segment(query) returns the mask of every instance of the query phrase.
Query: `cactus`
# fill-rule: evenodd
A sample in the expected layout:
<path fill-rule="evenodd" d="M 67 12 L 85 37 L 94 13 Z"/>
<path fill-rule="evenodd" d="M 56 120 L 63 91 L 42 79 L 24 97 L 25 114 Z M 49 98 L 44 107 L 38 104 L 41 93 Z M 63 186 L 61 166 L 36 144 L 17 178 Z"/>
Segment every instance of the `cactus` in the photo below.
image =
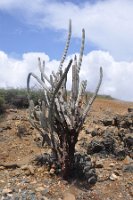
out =
<path fill-rule="evenodd" d="M 27 88 L 29 104 L 29 118 L 31 123 L 41 134 L 43 138 L 43 144 L 46 139 L 55 155 L 57 161 L 60 163 L 62 175 L 64 178 L 68 178 L 74 167 L 74 160 L 75 146 L 77 142 L 80 131 L 84 123 L 88 113 L 96 97 L 100 87 L 102 80 L 103 73 L 102 72 L 102 68 L 100 68 L 100 79 L 98 85 L 94 94 L 89 101 L 84 103 L 84 97 L 86 89 L 87 84 L 86 80 L 80 82 L 79 78 L 79 74 L 82 63 L 83 54 L 85 41 L 85 29 L 82 30 L 82 36 L 81 47 L 79 57 L 75 56 L 74 60 L 70 60 L 70 62 L 63 72 L 63 67 L 69 46 L 70 41 L 71 37 L 71 20 L 69 23 L 69 28 L 68 37 L 65 48 L 57 73 L 54 72 L 48 77 L 45 72 L 45 61 L 42 65 L 40 58 L 38 60 L 39 68 L 41 75 L 41 77 L 36 76 L 34 73 L 29 73 L 27 80 Z M 31 76 L 34 77 L 41 86 L 43 90 L 44 96 L 42 100 L 40 101 L 38 106 L 35 106 L 30 96 L 30 82 Z M 72 66 L 72 86 L 71 91 L 69 96 L 66 87 L 68 72 Z"/>

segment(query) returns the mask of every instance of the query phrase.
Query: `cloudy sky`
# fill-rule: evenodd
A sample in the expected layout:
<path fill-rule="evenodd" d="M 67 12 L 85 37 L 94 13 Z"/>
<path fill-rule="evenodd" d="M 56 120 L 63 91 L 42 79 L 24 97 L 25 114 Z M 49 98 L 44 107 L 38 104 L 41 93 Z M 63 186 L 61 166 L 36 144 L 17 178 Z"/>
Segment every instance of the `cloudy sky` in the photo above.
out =
<path fill-rule="evenodd" d="M 0 0 L 0 87 L 26 87 L 26 78 L 29 72 L 33 72 L 38 74 L 37 62 L 37 58 L 40 57 L 46 62 L 46 69 L 48 73 L 53 70 L 56 71 L 64 48 L 66 39 L 69 19 L 72 19 L 72 37 L 68 54 L 67 61 L 76 54 L 78 55 L 80 48 L 82 29 L 84 27 L 86 34 L 86 41 L 83 61 L 80 75 L 81 79 L 87 79 L 88 85 L 88 90 L 93 91 L 97 84 L 99 76 L 99 67 L 102 66 L 104 74 L 102 85 L 99 93 L 110 95 L 116 98 L 128 101 L 133 101 L 133 91 L 132 87 L 133 83 L 133 1 L 131 0 L 51 0 Z M 68 85 L 70 85 L 70 78 Z"/>

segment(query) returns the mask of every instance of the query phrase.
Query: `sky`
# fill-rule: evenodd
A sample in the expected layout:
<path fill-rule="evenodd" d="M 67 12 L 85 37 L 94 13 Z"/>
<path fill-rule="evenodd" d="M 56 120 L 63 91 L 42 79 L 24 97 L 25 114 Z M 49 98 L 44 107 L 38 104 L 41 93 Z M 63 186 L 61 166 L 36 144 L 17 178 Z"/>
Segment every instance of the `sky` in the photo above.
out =
<path fill-rule="evenodd" d="M 87 80 L 87 89 L 93 92 L 97 84 L 99 77 L 99 69 L 101 65 L 103 68 L 103 81 L 99 93 L 109 95 L 115 98 L 127 101 L 133 101 L 133 91 L 132 87 L 133 83 L 133 6 L 133 0 L 52 0 L 0 0 L 0 87 L 6 88 L 13 87 L 17 88 L 26 87 L 26 80 L 29 72 L 33 72 L 39 76 L 38 63 L 38 57 L 45 61 L 46 67 L 46 71 L 49 75 L 51 71 L 57 71 L 65 45 L 68 29 L 69 19 L 72 19 L 72 38 L 64 67 L 66 67 L 70 58 L 74 58 L 74 54 L 79 55 L 81 41 L 82 29 L 85 28 L 85 47 L 82 66 L 80 73 L 80 80 Z M 71 77 L 69 74 L 68 83 L 68 88 L 71 88 Z"/>

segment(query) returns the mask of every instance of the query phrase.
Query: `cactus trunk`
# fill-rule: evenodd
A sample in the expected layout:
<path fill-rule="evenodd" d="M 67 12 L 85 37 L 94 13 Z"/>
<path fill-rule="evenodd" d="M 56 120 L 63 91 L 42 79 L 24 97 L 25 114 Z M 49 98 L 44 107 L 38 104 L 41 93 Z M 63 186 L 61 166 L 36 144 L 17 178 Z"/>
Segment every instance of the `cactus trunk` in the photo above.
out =
<path fill-rule="evenodd" d="M 63 145 L 62 152 L 61 162 L 62 170 L 62 176 L 64 179 L 68 179 L 67 178 L 72 176 L 74 168 L 74 164 L 75 162 L 74 160 L 75 146 L 77 142 L 77 137 L 78 135 L 74 129 L 68 132 L 65 132 L 63 139 L 63 143 L 61 144 Z"/>

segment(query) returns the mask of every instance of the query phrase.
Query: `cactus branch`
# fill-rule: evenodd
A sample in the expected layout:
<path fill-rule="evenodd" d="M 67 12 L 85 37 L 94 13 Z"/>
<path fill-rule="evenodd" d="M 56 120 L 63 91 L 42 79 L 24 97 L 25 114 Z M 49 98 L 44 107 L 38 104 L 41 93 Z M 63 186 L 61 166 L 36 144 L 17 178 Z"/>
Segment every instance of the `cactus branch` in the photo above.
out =
<path fill-rule="evenodd" d="M 41 75 L 41 79 L 44 83 L 46 78 L 46 80 L 47 80 L 50 85 L 51 83 L 49 79 L 45 73 L 44 72 L 45 65 L 45 61 L 43 61 L 43 65 L 41 65 L 41 61 L 39 57 L 38 60 L 38 64 Z"/>
<path fill-rule="evenodd" d="M 71 37 L 71 33 L 72 29 L 71 20 L 69 20 L 69 24 L 68 37 L 67 39 L 65 48 L 63 53 L 59 67 L 59 71 L 61 71 L 62 67 L 66 57 L 69 46 Z"/>
<path fill-rule="evenodd" d="M 82 29 L 82 39 L 80 52 L 78 64 L 77 69 L 78 67 L 78 71 L 80 71 L 80 69 L 82 62 L 83 54 L 84 50 L 85 38 L 85 31 L 86 30 Z"/>
<path fill-rule="evenodd" d="M 103 71 L 101 66 L 100 69 L 100 78 L 97 86 L 94 94 L 88 103 L 82 115 L 82 119 L 84 123 L 85 118 L 91 107 L 91 106 L 93 103 L 96 97 L 100 87 L 102 81 L 103 75 Z"/>

